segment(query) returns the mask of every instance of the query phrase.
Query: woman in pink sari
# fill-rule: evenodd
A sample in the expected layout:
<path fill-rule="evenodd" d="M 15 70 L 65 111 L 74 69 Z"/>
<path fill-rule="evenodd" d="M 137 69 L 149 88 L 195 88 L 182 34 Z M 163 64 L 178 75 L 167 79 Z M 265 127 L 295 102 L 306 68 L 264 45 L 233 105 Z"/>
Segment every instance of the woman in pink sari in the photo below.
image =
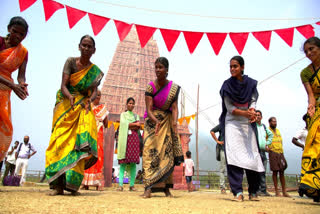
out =
<path fill-rule="evenodd" d="M 144 138 L 143 161 L 143 175 L 145 187 L 144 198 L 151 198 L 151 192 L 164 192 L 167 197 L 173 197 L 168 189 L 173 187 L 172 174 L 175 165 L 180 165 L 184 160 L 184 159 L 179 136 L 177 132 L 178 106 L 178 98 L 180 87 L 172 81 L 167 80 L 169 64 L 168 60 L 163 57 L 159 57 L 155 62 L 155 71 L 157 79 L 154 81 L 148 84 L 145 94 L 146 107 L 147 111 L 145 115 Z"/>
<path fill-rule="evenodd" d="M 12 140 L 13 128 L 11 120 L 11 101 L 10 103 L 11 91 L 13 90 L 16 95 L 22 100 L 23 100 L 28 96 L 28 92 L 25 77 L 26 68 L 28 57 L 28 51 L 21 43 L 26 36 L 28 31 L 28 25 L 26 21 L 21 17 L 13 17 L 10 21 L 8 26 L 8 30 L 9 34 L 5 37 L 0 37 L 0 161 L 3 160 Z M 18 69 L 18 84 L 14 83 L 11 74 Z"/>

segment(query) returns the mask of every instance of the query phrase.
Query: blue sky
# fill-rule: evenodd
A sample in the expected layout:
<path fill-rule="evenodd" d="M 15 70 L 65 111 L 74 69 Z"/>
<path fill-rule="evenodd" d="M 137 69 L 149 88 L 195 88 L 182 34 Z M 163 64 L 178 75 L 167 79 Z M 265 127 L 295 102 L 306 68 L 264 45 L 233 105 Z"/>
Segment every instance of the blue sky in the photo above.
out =
<path fill-rule="evenodd" d="M 315 0 L 253 1 L 219 1 L 205 0 L 193 1 L 171 0 L 155 1 L 138 0 L 106 1 L 81 0 L 65 1 L 58 1 L 89 12 L 127 22 L 156 27 L 183 30 L 213 32 L 245 32 L 276 29 L 314 23 L 320 21 L 319 14 L 320 2 Z M 14 129 L 13 140 L 22 140 L 24 135 L 28 134 L 32 143 L 38 149 L 38 154 L 30 161 L 29 168 L 43 170 L 45 161 L 45 152 L 49 141 L 55 95 L 60 86 L 63 65 L 68 56 L 79 56 L 78 45 L 81 36 L 88 34 L 93 35 L 88 16 L 84 17 L 73 29 L 69 30 L 65 8 L 58 11 L 45 23 L 42 1 L 38 1 L 24 12 L 20 13 L 18 0 L 1 0 L 2 11 L 0 22 L 0 35 L 4 37 L 7 33 L 7 25 L 11 17 L 18 15 L 24 17 L 30 25 L 29 33 L 23 43 L 29 49 L 29 61 L 27 67 L 27 80 L 30 96 L 24 101 L 19 100 L 13 92 L 12 97 L 12 114 Z M 181 34 L 171 52 L 168 52 L 162 39 L 160 32 L 156 30 L 154 37 L 158 43 L 160 55 L 168 58 L 170 62 L 169 78 L 177 82 L 195 101 L 197 87 L 200 83 L 200 108 L 205 109 L 213 105 L 217 105 L 204 111 L 216 123 L 221 110 L 219 90 L 224 80 L 230 76 L 229 69 L 229 59 L 233 56 L 238 54 L 229 37 L 227 37 L 219 55 L 215 55 L 205 35 L 193 54 L 189 54 L 183 35 Z M 259 85 L 258 90 L 260 95 L 257 108 L 261 109 L 264 117 L 263 122 L 267 124 L 267 119 L 271 116 L 276 116 L 278 120 L 278 125 L 284 140 L 284 151 L 289 164 L 288 173 L 299 173 L 302 150 L 292 145 L 291 140 L 297 131 L 304 125 L 301 119 L 307 107 L 307 97 L 300 80 L 300 71 L 309 64 L 309 60 L 305 59 L 271 79 Z M 304 56 L 301 48 L 305 38 L 295 30 L 293 46 L 289 47 L 278 35 L 272 33 L 270 50 L 266 51 L 254 37 L 250 34 L 242 55 L 245 60 L 245 73 L 260 81 L 281 70 Z M 97 50 L 92 59 L 106 74 L 117 44 L 119 40 L 113 21 L 109 21 L 99 35 L 95 37 Z M 209 130 L 213 127 L 200 115 L 200 132 L 210 142 Z M 186 114 L 191 116 L 196 110 L 187 98 L 186 109 Z M 315 26 L 316 36 L 319 36 L 320 26 Z M 208 142 L 200 142 L 200 151 L 207 152 L 201 146 Z M 131 7 L 123 7 L 112 5 L 110 3 L 126 5 Z M 304 18 L 318 16 L 318 20 Z M 252 18 L 246 20 L 229 18 Z M 194 14 L 194 16 L 186 16 L 181 14 Z M 16 81 L 17 72 L 13 75 Z M 192 131 L 195 125 L 190 124 Z M 214 162 L 212 170 L 217 166 Z"/>

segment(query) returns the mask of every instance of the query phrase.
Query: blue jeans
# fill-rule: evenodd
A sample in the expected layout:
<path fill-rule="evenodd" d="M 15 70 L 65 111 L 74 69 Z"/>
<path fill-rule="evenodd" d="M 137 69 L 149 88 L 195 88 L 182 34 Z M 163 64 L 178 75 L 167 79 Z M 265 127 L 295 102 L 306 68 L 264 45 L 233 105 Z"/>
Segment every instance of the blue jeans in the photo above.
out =
<path fill-rule="evenodd" d="M 262 159 L 263 164 L 265 169 L 265 172 L 259 172 L 259 190 L 257 191 L 264 193 L 268 192 L 267 191 L 266 182 L 266 178 L 267 162 L 267 157 L 264 151 L 260 151 L 260 155 Z"/>

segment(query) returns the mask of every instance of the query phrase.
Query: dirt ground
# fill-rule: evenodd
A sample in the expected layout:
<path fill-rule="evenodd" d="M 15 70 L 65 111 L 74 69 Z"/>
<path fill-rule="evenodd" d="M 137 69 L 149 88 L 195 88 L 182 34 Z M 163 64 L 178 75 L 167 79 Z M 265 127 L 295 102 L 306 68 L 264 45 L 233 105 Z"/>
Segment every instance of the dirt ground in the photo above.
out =
<path fill-rule="evenodd" d="M 238 202 L 230 201 L 233 197 L 230 192 L 222 196 L 218 190 L 202 190 L 189 193 L 187 191 L 177 190 L 172 190 L 173 198 L 167 198 L 161 193 L 154 193 L 150 199 L 143 199 L 139 196 L 143 191 L 143 186 L 138 186 L 138 192 L 129 192 L 126 185 L 124 192 L 117 192 L 115 187 L 107 188 L 103 191 L 87 190 L 80 190 L 81 196 L 72 196 L 67 193 L 62 196 L 48 196 L 49 190 L 47 185 L 36 185 L 25 187 L 0 187 L 0 213 L 132 213 L 136 214 L 151 213 L 157 214 L 162 213 L 220 213 L 252 213 L 263 214 L 280 213 L 291 214 L 295 213 L 320 214 L 320 203 L 315 203 L 310 199 L 304 198 L 300 198 L 296 192 L 290 192 L 291 198 L 277 197 L 261 197 L 259 202 L 249 201 L 246 193 L 244 202 Z"/>

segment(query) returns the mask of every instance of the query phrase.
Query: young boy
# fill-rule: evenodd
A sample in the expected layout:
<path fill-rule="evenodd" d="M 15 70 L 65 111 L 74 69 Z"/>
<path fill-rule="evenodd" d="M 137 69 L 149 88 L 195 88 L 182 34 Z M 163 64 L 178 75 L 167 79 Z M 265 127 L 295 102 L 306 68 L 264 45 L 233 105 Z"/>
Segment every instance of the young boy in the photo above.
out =
<path fill-rule="evenodd" d="M 188 192 L 192 192 L 193 189 L 192 184 L 192 177 L 194 174 L 194 163 L 192 159 L 191 158 L 191 153 L 192 152 L 188 151 L 186 153 L 186 158 L 183 165 L 183 175 L 184 177 L 185 175 L 188 188 Z"/>

